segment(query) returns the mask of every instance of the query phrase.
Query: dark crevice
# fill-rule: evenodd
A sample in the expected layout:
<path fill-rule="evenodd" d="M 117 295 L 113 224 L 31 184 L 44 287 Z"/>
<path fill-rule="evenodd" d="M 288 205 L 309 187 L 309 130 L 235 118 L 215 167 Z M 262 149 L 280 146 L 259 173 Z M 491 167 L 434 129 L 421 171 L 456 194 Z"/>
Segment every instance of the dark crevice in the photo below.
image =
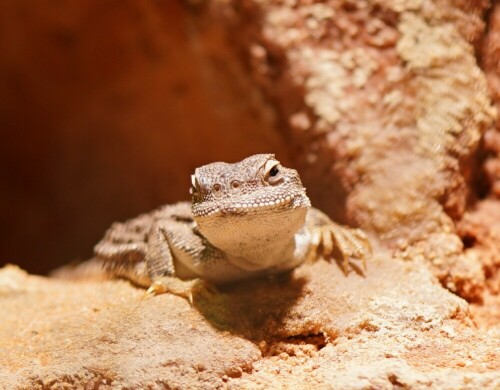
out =
<path fill-rule="evenodd" d="M 316 346 L 317 350 L 319 351 L 327 345 L 327 340 L 323 333 L 317 334 L 311 334 L 295 336 L 289 337 L 285 340 L 292 344 L 307 344 Z"/>
<path fill-rule="evenodd" d="M 489 6 L 485 10 L 483 14 L 482 20 L 484 21 L 484 30 L 480 37 L 478 37 L 476 41 L 470 43 L 473 44 L 475 56 L 479 67 L 484 71 L 483 66 L 484 42 L 490 30 L 490 23 L 491 15 L 494 9 L 495 2 L 489 2 Z"/>
<path fill-rule="evenodd" d="M 488 145 L 487 139 L 489 133 L 497 131 L 493 128 L 485 131 L 482 136 L 477 150 L 475 154 L 475 161 L 473 167 L 472 188 L 475 192 L 476 197 L 475 200 L 481 200 L 487 198 L 491 192 L 492 186 L 491 179 L 485 169 L 485 165 L 488 160 L 492 158 L 498 158 L 497 151 L 491 149 L 491 145 Z M 475 47 L 475 55 L 479 68 L 486 73 L 485 54 L 492 54 L 490 53 L 484 53 L 487 51 L 486 42 L 491 31 L 491 27 L 492 15 L 495 9 L 495 7 L 500 6 L 499 0 L 490 2 L 483 15 L 484 27 L 484 31 Z"/>
<path fill-rule="evenodd" d="M 388 379 L 393 386 L 394 386 L 393 389 L 408 389 L 409 387 L 405 384 L 399 381 L 399 380 L 396 374 L 389 374 L 388 377 Z"/>
<path fill-rule="evenodd" d="M 471 190 L 475 196 L 475 198 L 479 200 L 484 199 L 488 196 L 491 191 L 491 187 L 492 185 L 488 177 L 484 167 L 487 160 L 495 156 L 494 152 L 489 150 L 485 147 L 484 134 L 480 142 L 479 146 L 473 158 L 472 169 Z"/>
<path fill-rule="evenodd" d="M 283 353 L 285 353 L 290 356 L 295 356 L 295 352 L 303 349 L 307 349 L 307 352 L 311 352 L 311 345 L 315 351 L 312 352 L 317 352 L 324 348 L 328 343 L 327 337 L 322 333 L 312 333 L 308 334 L 287 337 L 282 339 L 277 339 L 264 343 L 264 345 L 260 345 L 261 352 L 263 357 L 277 356 Z"/>
<path fill-rule="evenodd" d="M 484 31 L 481 37 L 480 37 L 476 46 L 475 54 L 480 68 L 483 69 L 484 42 L 487 36 L 491 30 L 491 20 L 492 14 L 496 5 L 499 1 L 493 1 L 488 3 L 489 5 L 484 12 L 483 16 L 484 26 Z"/>
<path fill-rule="evenodd" d="M 466 235 L 462 237 L 461 237 L 464 247 L 464 249 L 468 249 L 473 247 L 476 243 L 476 237 L 470 235 Z"/>

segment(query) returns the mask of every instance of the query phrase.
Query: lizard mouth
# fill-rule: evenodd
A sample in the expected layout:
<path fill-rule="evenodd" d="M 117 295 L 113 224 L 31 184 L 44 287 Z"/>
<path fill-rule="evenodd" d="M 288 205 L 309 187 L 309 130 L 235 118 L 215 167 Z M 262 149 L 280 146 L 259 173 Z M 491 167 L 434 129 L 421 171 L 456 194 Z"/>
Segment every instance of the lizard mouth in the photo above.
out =
<path fill-rule="evenodd" d="M 292 194 L 270 200 L 271 199 L 255 199 L 247 202 L 243 199 L 238 203 L 231 202 L 228 204 L 221 203 L 199 207 L 201 205 L 193 205 L 193 213 L 196 217 L 200 217 L 222 215 L 235 215 L 258 214 L 267 210 L 286 211 L 286 210 L 310 207 L 310 203 L 309 199 L 301 194 Z"/>

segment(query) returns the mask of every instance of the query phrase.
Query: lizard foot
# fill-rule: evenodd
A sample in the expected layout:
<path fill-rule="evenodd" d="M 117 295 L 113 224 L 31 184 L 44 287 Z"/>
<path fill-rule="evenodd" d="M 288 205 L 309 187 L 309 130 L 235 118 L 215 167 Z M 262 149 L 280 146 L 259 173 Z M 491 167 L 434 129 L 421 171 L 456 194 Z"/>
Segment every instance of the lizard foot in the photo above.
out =
<path fill-rule="evenodd" d="M 215 286 L 201 279 L 184 280 L 171 276 L 163 276 L 152 283 L 152 284 L 145 293 L 145 298 L 161 294 L 168 293 L 179 296 L 188 300 L 193 305 L 195 295 L 196 296 L 204 296 L 209 297 L 218 293 L 218 292 Z"/>
<path fill-rule="evenodd" d="M 371 244 L 367 236 L 362 230 L 345 227 L 329 221 L 330 223 L 315 227 L 312 240 L 313 246 L 313 253 L 320 254 L 329 259 L 337 259 L 341 261 L 344 274 L 348 274 L 349 268 L 354 266 L 348 260 L 356 260 L 361 261 L 363 271 L 366 271 L 366 259 L 372 252 Z"/>

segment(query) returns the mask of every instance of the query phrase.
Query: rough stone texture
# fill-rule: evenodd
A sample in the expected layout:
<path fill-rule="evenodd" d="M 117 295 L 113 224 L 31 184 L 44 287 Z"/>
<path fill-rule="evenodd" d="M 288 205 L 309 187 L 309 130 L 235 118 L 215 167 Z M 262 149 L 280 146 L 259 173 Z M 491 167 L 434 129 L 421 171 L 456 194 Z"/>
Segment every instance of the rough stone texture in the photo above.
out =
<path fill-rule="evenodd" d="M 328 1 L 290 0 L 214 0 L 183 9 L 178 2 L 121 2 L 119 13 L 105 2 L 78 2 L 57 14 L 60 5 L 6 1 L 0 4 L 0 78 L 0 126 L 7 129 L 31 129 L 27 138 L 10 139 L 4 152 L 11 192 L 0 192 L 3 201 L 8 202 L 0 235 L 2 251 L 17 233 L 17 249 L 36 251 L 67 246 L 76 227 L 98 219 L 103 227 L 73 238 L 89 248 L 108 222 L 181 197 L 191 169 L 205 160 L 236 159 L 251 152 L 291 148 L 315 205 L 330 212 L 338 220 L 361 225 L 371 233 L 376 251 L 365 277 L 352 273 L 345 278 L 337 266 L 320 262 L 297 269 L 290 278 L 251 281 L 221 288 L 221 295 L 210 298 L 197 296 L 193 308 L 180 298 L 168 295 L 142 300 L 143 291 L 121 281 L 65 282 L 31 276 L 11 266 L 0 271 L 0 388 L 52 388 L 86 386 L 93 388 L 164 388 L 280 388 L 500 388 L 500 247 L 498 168 L 500 138 L 490 96 L 499 107 L 499 4 L 491 12 L 487 37 L 483 42 L 485 1 L 417 0 Z M 48 202 L 72 217 L 48 221 L 39 206 Z M 269 132 L 275 122 L 274 106 L 287 144 Z M 44 162 L 11 169 L 24 148 L 29 161 Z M 474 50 L 478 51 L 489 84 L 477 65 Z M 111 193 L 94 207 L 97 192 Z M 64 197 L 53 196 L 62 187 L 69 191 Z M 237 62 L 241 57 L 254 82 Z M 470 304 L 440 286 L 465 296 Z M 226 35 L 232 42 L 233 53 L 225 43 Z M 83 145 L 92 145 L 92 159 Z M 144 129 L 145 138 L 138 136 L 137 128 Z M 477 175 L 483 161 L 485 175 Z"/>
<path fill-rule="evenodd" d="M 491 104 L 484 75 L 476 63 L 473 46 L 483 30 L 482 15 L 487 6 L 486 2 L 414 1 L 349 1 L 333 0 L 320 3 L 305 1 L 215 1 L 214 11 L 235 31 L 233 44 L 244 52 L 257 81 L 276 104 L 283 122 L 290 130 L 291 138 L 301 153 L 297 154 L 313 202 L 341 220 L 347 215 L 350 221 L 375 234 L 404 258 L 423 257 L 433 263 L 435 273 L 446 287 L 471 300 L 480 300 L 484 284 L 484 273 L 479 263 L 463 254 L 462 242 L 455 232 L 454 221 L 462 217 L 467 204 L 472 157 L 485 130 L 492 127 L 497 114 Z"/>
<path fill-rule="evenodd" d="M 222 41 L 221 31 L 212 28 L 199 36 L 193 27 L 193 17 L 179 1 L 122 1 L 78 0 L 71 3 L 6 0 L 0 2 L 0 154 L 0 179 L 2 186 L 0 193 L 0 265 L 13 261 L 34 272 L 46 272 L 69 261 L 89 257 L 94 244 L 113 221 L 129 218 L 163 204 L 188 199 L 189 176 L 198 165 L 215 161 L 237 161 L 257 152 L 274 152 L 284 161 L 288 161 L 288 152 L 278 133 L 272 131 L 275 115 L 263 102 L 259 91 L 249 80 L 236 57 Z"/>
<path fill-rule="evenodd" d="M 482 56 L 482 64 L 486 75 L 493 100 L 496 104 L 498 110 L 500 107 L 500 5 L 497 1 L 492 10 L 490 16 L 489 30 L 484 41 Z M 500 122 L 497 121 L 496 127 L 490 130 L 486 133 L 484 138 L 485 162 L 484 167 L 488 184 L 491 189 L 491 195 L 500 199 Z"/>
<path fill-rule="evenodd" d="M 167 381 L 171 387 L 192 385 L 196 388 L 211 387 L 222 384 L 222 375 L 233 375 L 240 370 L 245 369 L 259 356 L 258 349 L 251 343 L 224 332 L 218 332 L 183 300 L 166 295 L 158 299 L 142 300 L 145 291 L 128 286 L 126 282 L 67 283 L 51 281 L 42 278 L 30 277 L 16 268 L 8 267 L 2 270 L 0 290 L 2 313 L 19 313 L 3 319 L 0 332 L 2 347 L 0 354 L 0 387 L 12 389 L 19 388 L 44 388 L 81 385 L 126 386 L 130 388 L 144 388 Z"/>
<path fill-rule="evenodd" d="M 486 291 L 483 297 L 484 305 L 472 305 L 471 310 L 477 323 L 486 328 L 498 328 L 500 324 L 500 230 L 499 222 L 500 208 L 500 121 L 497 121 L 495 127 L 488 129 L 484 136 L 482 147 L 479 155 L 483 170 L 478 172 L 478 179 L 475 184 L 479 195 L 486 199 L 477 202 L 465 215 L 463 219 L 458 225 L 458 232 L 462 236 L 468 252 L 472 254 L 482 265 L 487 277 L 485 285 Z M 494 2 L 489 17 L 487 34 L 483 41 L 482 49 L 480 57 L 487 79 L 492 99 L 496 106 L 497 112 L 500 107 L 500 3 Z"/>
<path fill-rule="evenodd" d="M 313 388 L 333 386 L 337 388 L 391 388 L 396 385 L 412 387 L 490 389 L 500 387 L 500 333 L 478 331 L 471 321 L 466 302 L 443 289 L 421 262 L 405 263 L 381 253 L 372 261 L 365 277 L 352 273 L 346 278 L 339 267 L 322 261 L 296 270 L 290 277 L 271 281 L 257 280 L 226 287 L 216 297 L 195 296 L 194 308 L 181 298 L 169 294 L 142 300 L 144 290 L 135 288 L 123 281 L 65 282 L 30 276 L 13 266 L 0 270 L 0 292 L 2 321 L 0 325 L 0 385 L 10 389 L 23 388 L 55 388 L 62 385 L 100 386 L 104 388 L 175 388 L 212 388 L 227 385 L 237 388 L 277 388 L 281 386 Z"/>
<path fill-rule="evenodd" d="M 464 241 L 466 246 L 465 253 L 472 259 L 481 264 L 486 277 L 485 282 L 485 291 L 483 297 L 483 304 L 472 305 L 471 309 L 478 324 L 488 329 L 495 329 L 500 330 L 500 202 L 495 199 L 487 199 L 477 203 L 474 208 L 467 212 L 457 226 L 458 232 Z"/>

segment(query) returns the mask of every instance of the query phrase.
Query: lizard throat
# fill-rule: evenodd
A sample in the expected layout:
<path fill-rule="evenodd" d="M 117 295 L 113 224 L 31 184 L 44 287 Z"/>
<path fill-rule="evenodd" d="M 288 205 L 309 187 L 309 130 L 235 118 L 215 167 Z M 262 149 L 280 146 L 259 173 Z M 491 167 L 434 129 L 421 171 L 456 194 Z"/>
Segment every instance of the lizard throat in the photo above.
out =
<path fill-rule="evenodd" d="M 291 256 L 295 236 L 304 225 L 309 207 L 304 206 L 309 202 L 301 202 L 300 205 L 290 206 L 277 211 L 273 210 L 268 212 L 264 210 L 242 214 L 220 214 L 207 217 L 196 218 L 199 231 L 211 244 L 226 253 L 231 262 L 243 269 L 250 271 L 256 271 L 268 268 L 280 263 Z"/>

